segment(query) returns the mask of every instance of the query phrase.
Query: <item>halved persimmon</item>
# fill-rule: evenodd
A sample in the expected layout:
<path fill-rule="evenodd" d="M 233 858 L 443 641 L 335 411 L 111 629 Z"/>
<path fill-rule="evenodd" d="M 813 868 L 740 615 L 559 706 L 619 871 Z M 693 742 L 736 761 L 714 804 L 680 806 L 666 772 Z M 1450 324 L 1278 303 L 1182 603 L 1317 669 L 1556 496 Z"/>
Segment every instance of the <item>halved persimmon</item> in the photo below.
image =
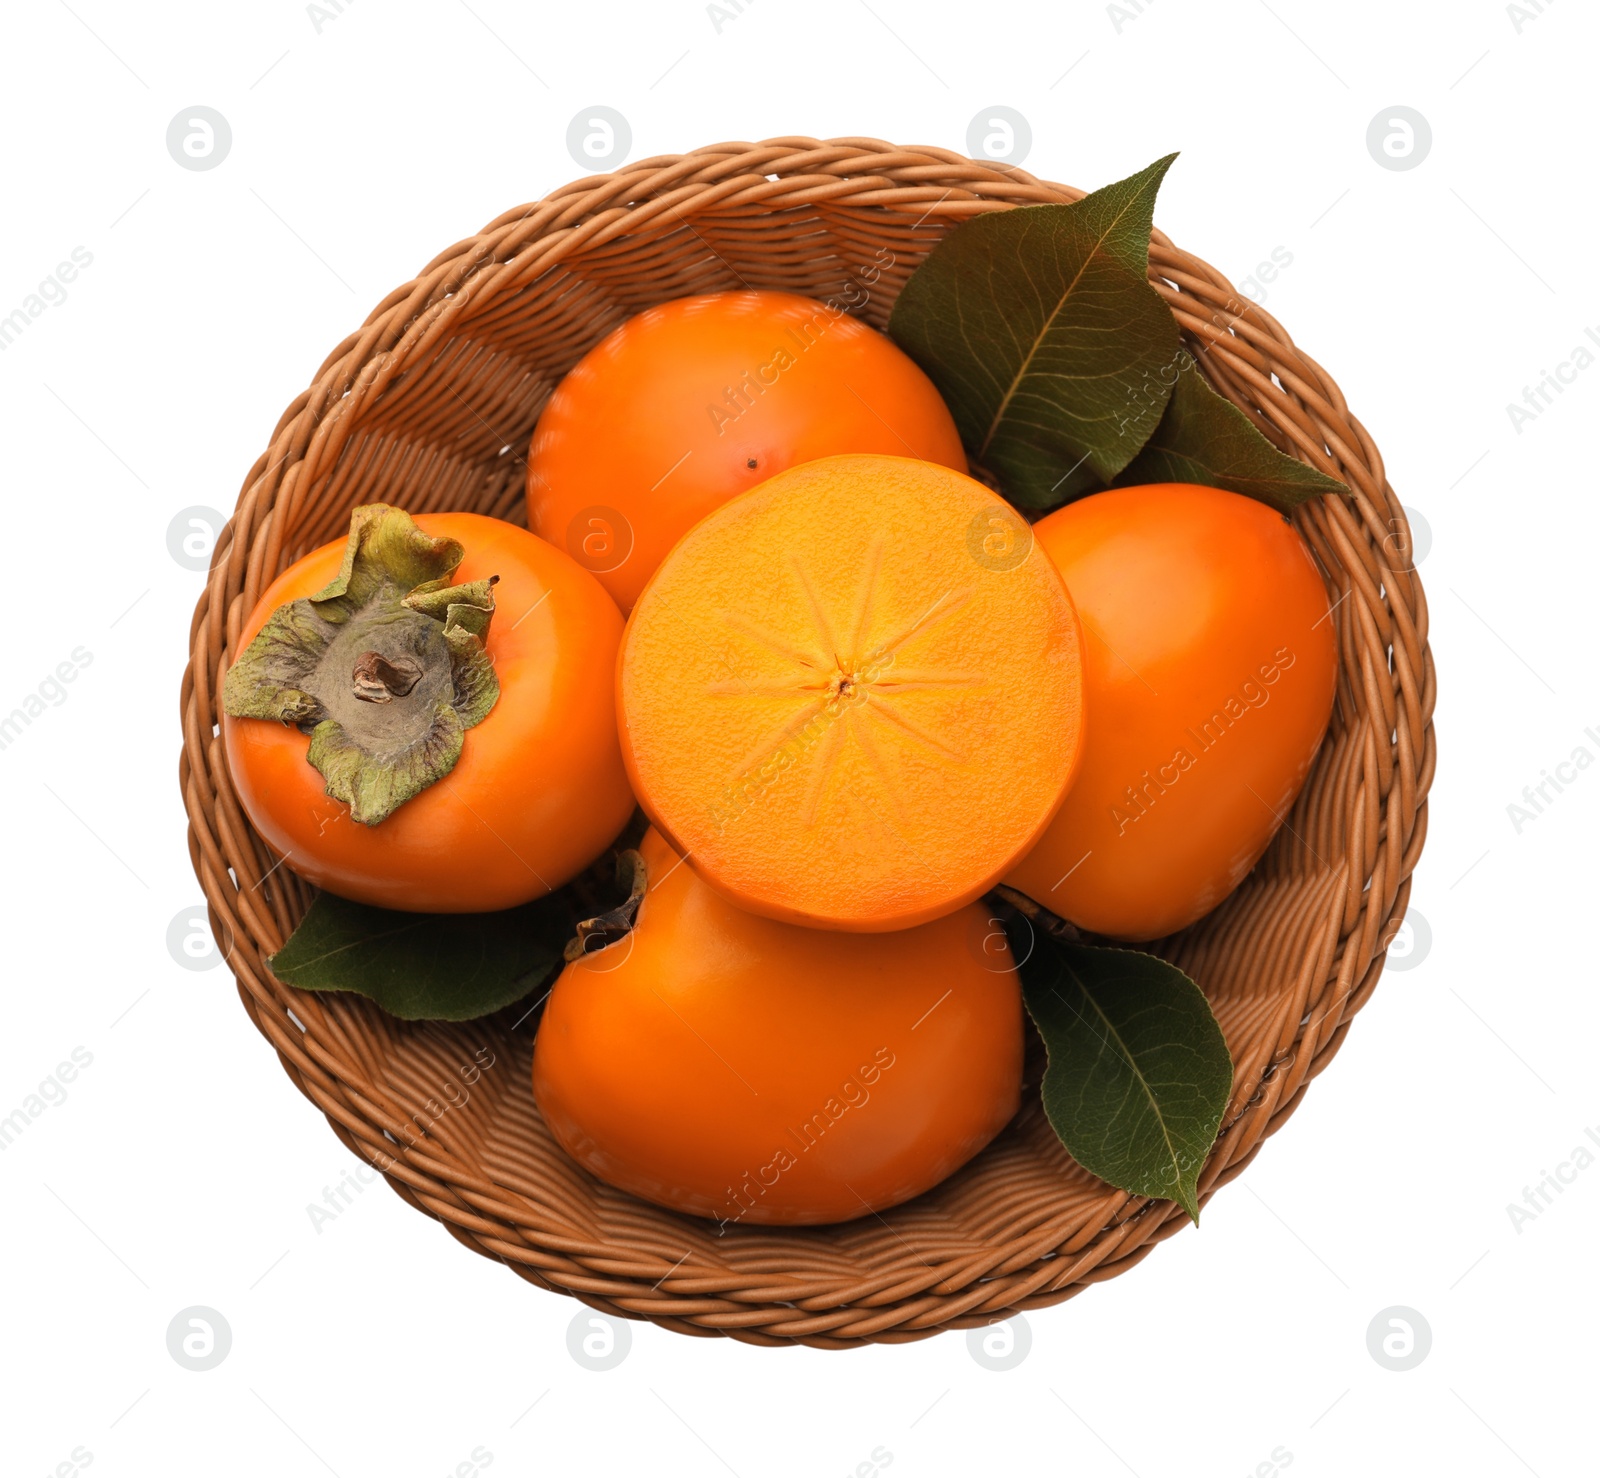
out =
<path fill-rule="evenodd" d="M 618 689 L 624 760 L 645 811 L 706 881 L 739 906 L 787 922 L 862 932 L 905 929 L 976 899 L 1025 853 L 1053 817 L 1078 762 L 1083 720 L 1078 620 L 1065 585 L 1019 515 L 980 483 L 942 466 L 892 456 L 852 455 L 817 460 L 785 472 L 715 510 L 686 535 L 659 568 L 634 610 L 619 654 Z"/>

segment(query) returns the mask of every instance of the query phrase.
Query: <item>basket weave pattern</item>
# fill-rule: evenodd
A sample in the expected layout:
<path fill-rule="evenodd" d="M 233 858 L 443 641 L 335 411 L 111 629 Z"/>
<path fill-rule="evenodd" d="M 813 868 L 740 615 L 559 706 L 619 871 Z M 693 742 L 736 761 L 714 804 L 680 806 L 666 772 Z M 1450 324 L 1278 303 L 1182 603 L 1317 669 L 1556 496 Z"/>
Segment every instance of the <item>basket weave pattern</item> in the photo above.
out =
<path fill-rule="evenodd" d="M 940 150 L 864 139 L 786 139 L 712 146 L 572 183 L 444 251 L 337 347 L 286 412 L 247 478 L 195 612 L 181 701 L 184 741 L 180 770 L 192 860 L 246 1009 L 293 1079 L 351 1151 L 383 1169 L 395 1191 L 466 1244 L 538 1285 L 683 1332 L 828 1347 L 913 1339 L 1056 1303 L 1133 1265 L 1186 1222 L 1178 1207 L 1117 1192 L 1079 1169 L 1058 1145 L 1033 1094 L 1013 1125 L 966 1169 L 915 1202 L 838 1228 L 717 1228 L 640 1202 L 587 1176 L 555 1145 L 531 1098 L 532 1023 L 517 1009 L 468 1025 L 397 1023 L 360 996 L 303 994 L 278 982 L 264 966 L 307 908 L 311 892 L 254 833 L 236 801 L 217 729 L 217 695 L 244 620 L 269 582 L 299 556 L 344 534 L 354 505 L 381 500 L 418 512 L 465 509 L 524 523 L 524 451 L 551 388 L 588 348 L 632 314 L 670 297 L 750 286 L 838 299 L 879 329 L 907 276 L 947 229 L 979 212 L 1080 198 L 1082 192 Z M 1211 380 L 1279 446 L 1346 482 L 1351 495 L 1310 504 L 1295 517 L 1327 576 L 1342 660 L 1334 719 L 1308 784 L 1261 865 L 1219 910 L 1159 948 L 1202 984 L 1236 1062 L 1235 1092 L 1201 1181 L 1203 1199 L 1241 1172 L 1334 1055 L 1381 973 L 1384 949 L 1400 926 L 1426 830 L 1426 796 L 1434 769 L 1434 672 L 1408 526 L 1377 449 L 1332 381 L 1263 310 L 1239 300 L 1223 275 L 1154 233 L 1150 275 Z"/>

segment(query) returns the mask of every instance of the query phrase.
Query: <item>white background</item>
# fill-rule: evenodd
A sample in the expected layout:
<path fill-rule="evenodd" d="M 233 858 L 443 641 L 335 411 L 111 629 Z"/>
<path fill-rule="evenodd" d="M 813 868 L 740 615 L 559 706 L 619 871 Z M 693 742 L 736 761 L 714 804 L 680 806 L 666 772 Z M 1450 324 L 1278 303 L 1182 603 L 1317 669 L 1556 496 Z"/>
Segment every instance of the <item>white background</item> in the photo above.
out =
<path fill-rule="evenodd" d="M 93 261 L 0 352 L 6 565 L 0 713 L 21 702 L 79 646 L 93 659 L 0 757 L 7 876 L 0 1117 L 81 1047 L 93 1063 L 0 1154 L 0 1472 L 35 1476 L 87 1454 L 98 1474 L 444 1475 L 489 1457 L 498 1471 L 842 1476 L 883 1448 L 897 1474 L 1243 1475 L 1291 1465 L 1297 1475 L 1594 1473 L 1596 1164 L 1519 1229 L 1506 1210 L 1600 1125 L 1590 942 L 1598 766 L 1517 831 L 1506 807 L 1600 728 L 1594 647 L 1597 365 L 1519 431 L 1505 409 L 1600 325 L 1593 275 L 1596 15 L 1581 4 L 1422 3 L 1208 0 L 933 7 L 902 0 L 758 0 L 717 27 L 702 4 L 519 6 L 508 0 L 361 0 L 318 20 L 292 0 L 218 4 L 39 0 L 4 20 L 2 318 L 79 246 Z M 587 172 L 567 154 L 568 121 L 596 103 L 626 115 L 636 158 L 733 137 L 856 134 L 963 149 L 974 114 L 1004 104 L 1031 122 L 1030 171 L 1092 188 L 1181 148 L 1157 208 L 1158 225 L 1242 282 L 1277 248 L 1293 258 L 1264 299 L 1342 385 L 1426 527 L 1441 759 L 1406 951 L 1297 1115 L 1205 1217 L 1128 1275 L 1030 1319 L 1031 1352 L 1005 1373 L 980 1367 L 963 1334 L 842 1354 L 760 1350 L 633 1325 L 631 1354 L 603 1374 L 575 1363 L 565 1337 L 580 1304 L 527 1287 L 374 1184 L 318 1231 L 306 1210 L 353 1165 L 244 1016 L 226 969 L 186 970 L 168 953 L 168 924 L 197 904 L 177 790 L 178 693 L 191 608 L 204 579 L 168 556 L 168 523 L 191 505 L 226 509 L 283 407 L 383 294 L 501 211 Z M 168 1321 L 191 1304 L 220 1310 L 233 1332 L 227 1360 L 198 1374 L 168 1356 Z M 200 104 L 227 117 L 233 148 L 214 170 L 182 170 L 164 146 L 169 120 Z M 1369 120 L 1399 103 L 1430 121 L 1432 152 L 1412 170 L 1382 169 L 1365 147 Z M 1420 1311 L 1433 1334 L 1423 1363 L 1395 1373 L 1368 1354 L 1368 1323 L 1393 1304 Z"/>

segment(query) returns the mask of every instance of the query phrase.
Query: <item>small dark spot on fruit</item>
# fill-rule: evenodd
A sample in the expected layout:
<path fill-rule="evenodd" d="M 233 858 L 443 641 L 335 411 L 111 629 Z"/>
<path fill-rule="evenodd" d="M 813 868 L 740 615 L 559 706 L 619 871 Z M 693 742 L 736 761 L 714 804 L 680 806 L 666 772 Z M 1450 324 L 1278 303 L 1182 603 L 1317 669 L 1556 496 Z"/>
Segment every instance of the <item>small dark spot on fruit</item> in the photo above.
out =
<path fill-rule="evenodd" d="M 747 460 L 747 468 L 754 470 L 758 464 L 756 458 L 751 458 Z"/>

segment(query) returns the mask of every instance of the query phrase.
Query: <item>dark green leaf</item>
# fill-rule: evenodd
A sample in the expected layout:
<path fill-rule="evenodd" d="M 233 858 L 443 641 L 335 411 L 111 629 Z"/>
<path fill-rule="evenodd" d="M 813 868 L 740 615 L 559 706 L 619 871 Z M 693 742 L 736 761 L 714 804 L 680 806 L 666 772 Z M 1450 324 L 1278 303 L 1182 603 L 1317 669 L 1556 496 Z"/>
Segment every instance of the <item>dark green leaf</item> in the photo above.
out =
<path fill-rule="evenodd" d="M 418 914 L 381 909 L 321 893 L 287 942 L 267 963 L 280 980 L 304 990 L 356 992 L 370 998 L 388 1013 L 402 1019 L 467 1020 L 486 1015 L 514 1002 L 540 985 L 561 962 L 563 948 L 573 926 L 569 909 L 559 897 L 550 896 L 513 909 L 483 914 Z"/>
<path fill-rule="evenodd" d="M 888 325 L 891 336 L 930 375 L 950 407 L 972 461 L 992 472 L 1013 504 L 1047 509 L 1107 483 L 1137 454 L 1160 418 L 1170 391 L 1170 365 L 1180 343 L 1173 315 L 1146 279 L 1154 197 L 1174 155 L 1072 204 L 1024 207 L 981 215 L 951 231 L 912 274 L 895 305 Z"/>
<path fill-rule="evenodd" d="M 1344 484 L 1277 450 L 1236 406 L 1212 388 L 1187 352 L 1182 354 L 1172 395 L 1162 419 L 1142 451 L 1114 480 L 1119 487 L 1164 482 L 1200 483 L 1246 495 L 1286 513 L 1314 496 L 1348 491 Z"/>
<path fill-rule="evenodd" d="M 1213 1144 L 1232 1089 L 1232 1066 L 1226 1042 L 1202 992 L 1182 971 L 1155 956 L 1131 950 L 1085 946 L 1042 936 L 1021 971 L 1026 1005 L 1045 1042 L 1049 1059 L 1041 1090 L 1046 1116 L 1078 1164 L 1111 1184 L 1135 1194 L 1175 1200 L 1198 1221 L 1197 1177 Z"/>

